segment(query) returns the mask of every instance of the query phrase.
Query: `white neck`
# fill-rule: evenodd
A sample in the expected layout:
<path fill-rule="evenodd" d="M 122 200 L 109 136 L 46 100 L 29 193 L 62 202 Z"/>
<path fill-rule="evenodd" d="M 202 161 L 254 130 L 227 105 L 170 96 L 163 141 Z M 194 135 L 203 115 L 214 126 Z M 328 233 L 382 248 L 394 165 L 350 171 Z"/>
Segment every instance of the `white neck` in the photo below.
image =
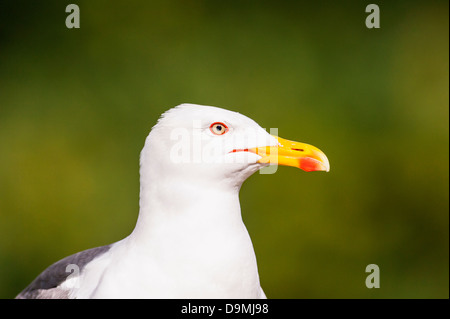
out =
<path fill-rule="evenodd" d="M 201 181 L 188 183 L 182 178 L 177 179 L 176 177 L 153 180 L 141 172 L 140 213 L 135 229 L 126 240 L 128 249 L 134 252 L 134 256 L 142 266 L 141 272 L 147 272 L 148 286 L 158 290 L 158 294 L 166 297 L 197 298 L 259 298 L 260 286 L 256 260 L 251 240 L 242 220 L 238 195 L 240 187 L 226 182 L 214 187 L 205 188 Z"/>
<path fill-rule="evenodd" d="M 205 188 L 200 185 L 183 181 L 170 179 L 169 181 L 160 181 L 141 186 L 139 217 L 135 229 L 132 234 L 135 240 L 144 241 L 149 240 L 165 227 L 175 229 L 181 227 L 184 234 L 179 234 L 179 236 L 184 236 L 197 234 L 205 234 L 209 229 L 213 229 L 216 233 L 217 228 L 222 230 L 244 226 L 242 221 L 238 193 L 238 189 L 234 188 L 228 189 L 224 191 L 222 188 Z M 165 229 L 165 231 L 170 231 L 170 229 Z"/>

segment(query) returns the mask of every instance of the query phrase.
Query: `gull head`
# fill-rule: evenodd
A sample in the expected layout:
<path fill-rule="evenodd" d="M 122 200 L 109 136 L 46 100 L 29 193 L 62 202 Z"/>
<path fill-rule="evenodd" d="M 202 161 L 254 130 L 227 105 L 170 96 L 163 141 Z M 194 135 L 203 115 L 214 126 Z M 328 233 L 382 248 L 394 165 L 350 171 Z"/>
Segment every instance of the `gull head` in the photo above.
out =
<path fill-rule="evenodd" d="M 141 179 L 162 178 L 175 181 L 181 178 L 194 184 L 203 183 L 218 185 L 229 185 L 238 187 L 252 174 L 262 168 L 271 165 L 281 165 L 298 167 L 306 171 L 329 171 L 329 162 L 324 153 L 314 146 L 284 139 L 270 134 L 253 120 L 239 113 L 216 107 L 191 104 L 182 104 L 163 113 L 157 123 L 152 129 L 146 140 L 145 145 L 141 153 Z"/>

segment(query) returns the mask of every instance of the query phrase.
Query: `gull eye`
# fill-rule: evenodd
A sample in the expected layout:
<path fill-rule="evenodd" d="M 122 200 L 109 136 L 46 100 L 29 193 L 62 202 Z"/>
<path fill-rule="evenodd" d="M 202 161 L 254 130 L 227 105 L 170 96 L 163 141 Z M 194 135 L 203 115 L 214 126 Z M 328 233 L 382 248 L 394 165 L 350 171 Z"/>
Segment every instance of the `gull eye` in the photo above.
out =
<path fill-rule="evenodd" d="M 212 124 L 211 123 L 210 130 L 211 132 L 216 135 L 221 135 L 225 134 L 229 130 L 227 126 L 224 123 L 216 122 Z"/>

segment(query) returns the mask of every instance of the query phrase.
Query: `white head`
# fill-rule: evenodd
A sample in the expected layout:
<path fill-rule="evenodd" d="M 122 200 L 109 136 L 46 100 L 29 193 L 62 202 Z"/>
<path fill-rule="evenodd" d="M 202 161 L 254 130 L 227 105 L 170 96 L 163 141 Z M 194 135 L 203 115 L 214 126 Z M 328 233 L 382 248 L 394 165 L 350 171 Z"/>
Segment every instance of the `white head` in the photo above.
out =
<path fill-rule="evenodd" d="M 246 178 L 267 164 L 257 162 L 262 157 L 255 153 L 243 150 L 264 146 L 274 146 L 278 145 L 277 139 L 269 134 L 253 120 L 241 114 L 216 107 L 187 104 L 182 104 L 164 113 L 153 128 L 147 138 L 141 154 L 141 178 L 146 178 L 147 174 L 164 173 L 170 179 L 182 177 L 194 183 L 210 183 L 215 180 L 219 186 L 226 184 L 239 187 Z"/>
<path fill-rule="evenodd" d="M 164 113 L 153 128 L 147 138 L 141 154 L 141 187 L 148 183 L 160 183 L 162 179 L 172 182 L 182 179 L 192 184 L 210 187 L 234 187 L 239 189 L 243 182 L 252 174 L 263 167 L 272 164 L 295 166 L 307 171 L 318 170 L 329 171 L 329 165 L 325 155 L 315 147 L 306 144 L 289 141 L 269 134 L 253 120 L 239 113 L 211 106 L 188 104 L 182 104 Z"/>

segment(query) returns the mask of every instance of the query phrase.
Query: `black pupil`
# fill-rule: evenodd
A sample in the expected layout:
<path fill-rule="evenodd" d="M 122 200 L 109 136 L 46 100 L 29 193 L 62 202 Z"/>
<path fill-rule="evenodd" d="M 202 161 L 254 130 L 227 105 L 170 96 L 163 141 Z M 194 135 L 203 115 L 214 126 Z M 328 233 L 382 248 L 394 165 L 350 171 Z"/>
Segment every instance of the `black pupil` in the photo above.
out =
<path fill-rule="evenodd" d="M 222 131 L 222 126 L 220 125 L 216 125 L 216 129 L 219 131 Z"/>

